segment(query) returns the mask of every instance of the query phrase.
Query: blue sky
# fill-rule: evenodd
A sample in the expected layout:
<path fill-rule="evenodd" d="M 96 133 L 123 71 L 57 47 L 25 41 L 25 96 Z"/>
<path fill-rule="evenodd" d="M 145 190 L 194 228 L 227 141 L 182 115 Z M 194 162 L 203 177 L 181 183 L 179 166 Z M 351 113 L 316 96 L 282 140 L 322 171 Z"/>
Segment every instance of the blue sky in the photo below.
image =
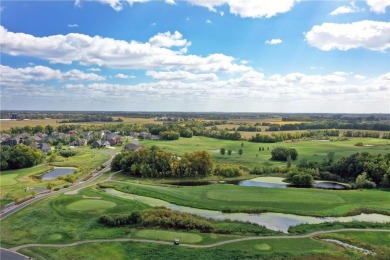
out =
<path fill-rule="evenodd" d="M 390 113 L 390 0 L 344 1 L 307 1 L 285 0 L 274 1 L 258 0 L 186 0 L 182 1 L 112 0 L 78 1 L 1 1 L 0 41 L 1 47 L 1 109 L 63 110 L 178 111 L 265 112 L 336 112 Z"/>

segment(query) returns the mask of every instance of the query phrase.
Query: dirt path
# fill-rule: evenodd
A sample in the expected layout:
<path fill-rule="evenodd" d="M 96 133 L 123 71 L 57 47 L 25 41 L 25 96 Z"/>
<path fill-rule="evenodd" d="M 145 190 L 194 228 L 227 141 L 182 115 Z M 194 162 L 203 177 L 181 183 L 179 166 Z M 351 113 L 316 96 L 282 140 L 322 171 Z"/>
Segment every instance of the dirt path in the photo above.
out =
<path fill-rule="evenodd" d="M 277 239 L 288 239 L 309 238 L 328 233 L 342 232 L 344 231 L 367 232 L 389 232 L 390 234 L 390 229 L 341 229 L 333 230 L 319 231 L 307 234 L 301 235 L 295 235 L 287 236 L 289 235 L 279 236 L 263 236 L 261 237 L 257 236 L 247 237 L 229 240 L 206 245 L 188 244 L 180 244 L 180 246 L 191 248 L 210 248 L 232 243 L 254 240 Z M 10 248 L 9 250 L 14 252 L 24 248 L 33 247 L 59 247 L 57 248 L 68 247 L 90 243 L 98 243 L 121 242 L 134 242 L 149 243 L 165 245 L 173 245 L 173 242 L 155 240 L 143 239 L 121 238 L 115 239 L 101 239 L 80 241 L 72 243 L 66 244 L 27 244 Z"/>

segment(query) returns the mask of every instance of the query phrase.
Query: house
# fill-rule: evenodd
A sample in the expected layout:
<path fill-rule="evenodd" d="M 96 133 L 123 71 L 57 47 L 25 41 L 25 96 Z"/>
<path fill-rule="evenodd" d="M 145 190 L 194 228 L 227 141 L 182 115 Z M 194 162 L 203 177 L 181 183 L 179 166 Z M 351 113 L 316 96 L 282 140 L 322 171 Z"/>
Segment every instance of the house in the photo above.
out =
<path fill-rule="evenodd" d="M 143 147 L 132 143 L 133 144 L 126 144 L 124 148 L 125 151 L 138 151 L 143 149 Z"/>
<path fill-rule="evenodd" d="M 123 140 L 122 142 L 122 137 L 121 137 L 117 135 L 111 135 L 110 134 L 109 139 L 107 139 L 110 144 L 110 145 L 114 146 L 112 145 L 118 145 L 122 144 Z"/>
<path fill-rule="evenodd" d="M 5 140 L 0 144 L 4 145 L 15 146 L 20 142 L 20 139 L 18 138 L 10 138 L 6 140 Z"/>
<path fill-rule="evenodd" d="M 96 141 L 94 141 L 92 145 L 93 148 L 99 148 L 110 147 L 110 143 L 108 141 L 98 140 Z"/>
<path fill-rule="evenodd" d="M 82 138 L 81 138 L 79 139 L 78 139 L 72 142 L 71 145 L 74 146 L 83 146 L 87 145 L 87 140 Z"/>
<path fill-rule="evenodd" d="M 47 152 L 51 150 L 51 148 L 49 144 L 47 143 L 41 143 L 38 148 L 41 150 L 42 150 L 42 152 L 46 154 Z"/>

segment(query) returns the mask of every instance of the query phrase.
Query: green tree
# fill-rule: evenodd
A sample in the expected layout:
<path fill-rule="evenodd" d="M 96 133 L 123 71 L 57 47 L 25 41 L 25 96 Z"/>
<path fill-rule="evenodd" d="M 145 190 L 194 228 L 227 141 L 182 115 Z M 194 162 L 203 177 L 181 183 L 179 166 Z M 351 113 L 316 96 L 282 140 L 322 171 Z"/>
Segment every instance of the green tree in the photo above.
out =
<path fill-rule="evenodd" d="M 287 158 L 287 168 L 291 168 L 292 164 L 292 161 L 290 153 Z"/>
<path fill-rule="evenodd" d="M 228 155 L 230 156 L 232 154 L 232 150 L 230 148 L 227 152 Z"/>
<path fill-rule="evenodd" d="M 240 148 L 238 151 L 238 154 L 241 155 L 243 154 L 243 149 Z"/>
<path fill-rule="evenodd" d="M 226 149 L 225 148 L 221 148 L 220 150 L 220 154 L 223 155 L 225 155 L 226 151 Z"/>

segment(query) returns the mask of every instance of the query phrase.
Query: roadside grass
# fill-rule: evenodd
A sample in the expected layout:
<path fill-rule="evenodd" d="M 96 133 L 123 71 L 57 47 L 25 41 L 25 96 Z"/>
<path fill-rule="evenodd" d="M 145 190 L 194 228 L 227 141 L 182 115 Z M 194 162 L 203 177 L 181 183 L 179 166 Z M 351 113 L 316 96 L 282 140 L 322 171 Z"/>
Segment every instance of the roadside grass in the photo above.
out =
<path fill-rule="evenodd" d="M 65 243 L 69 242 L 89 239 L 108 238 L 118 238 L 129 237 L 131 232 L 130 227 L 124 227 L 110 228 L 105 226 L 97 221 L 100 215 L 118 213 L 126 214 L 135 211 L 140 211 L 149 207 L 139 202 L 126 200 L 108 195 L 104 192 L 94 188 L 87 188 L 80 191 L 75 195 L 69 195 L 61 194 L 50 197 L 37 202 L 1 221 L 1 228 L 0 232 L 2 240 L 2 247 L 9 247 L 29 243 Z M 82 197 L 101 197 L 101 199 L 86 199 Z M 78 207 L 82 205 L 89 208 Z"/>
<path fill-rule="evenodd" d="M 147 140 L 140 141 L 140 145 L 147 147 L 155 145 L 159 147 L 163 150 L 171 152 L 175 154 L 182 155 L 187 152 L 192 152 L 202 150 L 210 151 L 216 164 L 234 164 L 244 166 L 250 168 L 264 164 L 268 164 L 281 166 L 285 166 L 287 163 L 270 161 L 272 149 L 279 146 L 296 148 L 299 155 L 297 160 L 293 162 L 293 165 L 297 164 L 301 159 L 306 159 L 309 161 L 322 161 L 327 159 L 327 152 L 335 152 L 335 161 L 344 156 L 348 156 L 357 152 L 384 153 L 388 153 L 390 148 L 390 140 L 370 138 L 354 138 L 344 141 L 310 141 L 312 140 L 289 141 L 277 143 L 255 143 L 241 140 L 235 141 L 217 139 L 204 137 L 195 136 L 192 138 L 181 138 L 175 141 Z M 220 148 L 233 151 L 232 155 L 220 155 Z M 237 151 L 241 148 L 241 143 L 244 143 L 243 154 L 240 156 Z M 353 145 L 360 141 L 365 145 L 374 145 L 372 146 L 364 146 L 360 147 Z M 259 151 L 259 147 L 264 147 L 265 151 Z"/>
<path fill-rule="evenodd" d="M 142 185 L 138 184 L 129 184 L 110 182 L 100 184 L 105 187 L 114 188 L 120 191 L 148 197 L 156 198 L 179 205 L 203 209 L 218 210 L 226 212 L 265 212 L 263 211 L 286 213 L 315 216 L 342 216 L 351 213 L 359 213 L 359 209 L 363 209 L 390 214 L 390 208 L 389 191 L 383 190 L 346 190 L 340 191 L 312 189 L 285 189 L 253 187 L 248 187 L 224 184 L 220 185 L 197 186 L 175 187 Z"/>
<path fill-rule="evenodd" d="M 207 248 L 197 249 L 178 246 L 158 245 L 143 243 L 130 242 L 96 243 L 85 244 L 72 247 L 60 248 L 34 247 L 20 250 L 21 253 L 31 256 L 39 260 L 44 259 L 52 259 L 63 260 L 67 259 L 80 260 L 92 260 L 99 259 L 103 260 L 148 259 L 171 259 L 169 260 L 196 259 L 204 260 L 213 259 L 217 260 L 234 259 L 330 259 L 350 259 L 341 249 L 331 244 L 309 239 L 295 239 L 272 240 L 250 241 L 224 245 L 217 248 Z"/>

